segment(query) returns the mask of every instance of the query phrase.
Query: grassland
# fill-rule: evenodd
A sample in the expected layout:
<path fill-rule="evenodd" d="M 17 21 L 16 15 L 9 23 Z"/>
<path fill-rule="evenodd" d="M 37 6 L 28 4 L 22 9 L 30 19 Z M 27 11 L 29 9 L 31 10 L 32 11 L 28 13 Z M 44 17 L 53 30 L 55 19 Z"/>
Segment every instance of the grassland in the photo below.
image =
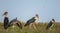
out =
<path fill-rule="evenodd" d="M 52 30 L 47 30 L 45 29 L 47 25 L 47 23 L 39 23 L 37 26 L 36 24 L 37 30 L 34 29 L 32 25 L 32 28 L 27 27 L 29 26 L 25 27 L 24 28 L 24 23 L 22 23 L 23 29 L 18 29 L 20 28 L 15 25 L 14 29 L 12 26 L 10 27 L 6 30 L 4 30 L 3 25 L 3 23 L 0 23 L 0 33 L 60 33 L 60 23 L 55 23 L 55 24 L 52 28 Z"/>

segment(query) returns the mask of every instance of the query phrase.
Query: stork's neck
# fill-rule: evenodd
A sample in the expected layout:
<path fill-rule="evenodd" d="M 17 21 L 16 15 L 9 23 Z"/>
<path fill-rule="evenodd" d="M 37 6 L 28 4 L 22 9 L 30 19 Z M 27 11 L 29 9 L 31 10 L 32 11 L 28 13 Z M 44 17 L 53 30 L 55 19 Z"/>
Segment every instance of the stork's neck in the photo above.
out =
<path fill-rule="evenodd" d="M 52 23 L 55 23 L 55 21 L 52 21 Z"/>
<path fill-rule="evenodd" d="M 40 18 L 36 17 L 35 17 L 36 20 Z"/>
<path fill-rule="evenodd" d="M 36 19 L 35 22 L 38 23 L 39 18 L 37 17 L 34 18 Z"/>
<path fill-rule="evenodd" d="M 8 17 L 8 15 L 4 15 L 4 17 Z"/>

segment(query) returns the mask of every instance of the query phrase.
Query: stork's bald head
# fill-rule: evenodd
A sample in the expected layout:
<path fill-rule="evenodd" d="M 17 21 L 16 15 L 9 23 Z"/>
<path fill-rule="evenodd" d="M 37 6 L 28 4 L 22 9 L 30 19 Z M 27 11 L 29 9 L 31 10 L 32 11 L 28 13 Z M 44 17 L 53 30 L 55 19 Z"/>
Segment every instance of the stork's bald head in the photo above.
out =
<path fill-rule="evenodd" d="M 56 20 L 52 19 L 53 22 L 56 22 L 54 21 Z"/>
<path fill-rule="evenodd" d="M 4 12 L 3 16 L 4 15 L 7 15 L 8 13 L 9 12 Z"/>
<path fill-rule="evenodd" d="M 39 18 L 39 15 L 38 14 L 34 15 L 38 18 Z"/>
<path fill-rule="evenodd" d="M 8 12 L 4 12 L 3 16 L 6 17 L 8 17 Z"/>
<path fill-rule="evenodd" d="M 37 13 L 35 16 L 35 19 L 39 19 L 39 17 Z"/>
<path fill-rule="evenodd" d="M 55 23 L 55 19 L 52 19 L 52 23 L 56 24 Z"/>

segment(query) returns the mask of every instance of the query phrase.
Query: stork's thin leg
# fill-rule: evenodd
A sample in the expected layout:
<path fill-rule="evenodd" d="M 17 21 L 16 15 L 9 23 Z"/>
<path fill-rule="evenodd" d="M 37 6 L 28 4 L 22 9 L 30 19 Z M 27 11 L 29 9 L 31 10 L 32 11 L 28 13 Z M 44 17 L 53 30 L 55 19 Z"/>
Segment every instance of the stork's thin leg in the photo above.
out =
<path fill-rule="evenodd" d="M 32 24 L 32 22 L 29 27 L 31 30 Z"/>
<path fill-rule="evenodd" d="M 8 29 L 5 30 L 4 28 L 5 33 L 8 33 Z"/>
<path fill-rule="evenodd" d="M 14 25 L 12 25 L 12 32 L 14 32 Z"/>
<path fill-rule="evenodd" d="M 36 31 L 37 29 L 35 25 L 35 23 L 33 23 L 33 27 Z"/>
<path fill-rule="evenodd" d="M 53 23 L 52 26 L 48 29 L 53 30 L 51 29 L 54 25 Z"/>

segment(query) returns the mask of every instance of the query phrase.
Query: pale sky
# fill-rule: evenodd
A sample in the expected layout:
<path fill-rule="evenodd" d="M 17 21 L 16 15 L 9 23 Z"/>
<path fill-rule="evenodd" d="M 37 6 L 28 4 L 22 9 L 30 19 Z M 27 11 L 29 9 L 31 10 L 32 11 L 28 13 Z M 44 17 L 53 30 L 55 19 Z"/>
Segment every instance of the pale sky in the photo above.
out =
<path fill-rule="evenodd" d="M 19 19 L 17 20 L 25 21 L 25 22 L 35 16 L 36 13 L 39 14 L 39 18 L 40 16 L 39 21 L 42 22 L 49 22 L 53 17 L 56 21 L 60 22 L 60 14 L 59 16 L 60 12 L 60 0 L 0 0 L 0 21 L 4 21 L 3 20 L 2 14 L 6 11 L 7 11 L 9 16 L 9 20 L 11 20 L 15 18 L 16 17 Z"/>

